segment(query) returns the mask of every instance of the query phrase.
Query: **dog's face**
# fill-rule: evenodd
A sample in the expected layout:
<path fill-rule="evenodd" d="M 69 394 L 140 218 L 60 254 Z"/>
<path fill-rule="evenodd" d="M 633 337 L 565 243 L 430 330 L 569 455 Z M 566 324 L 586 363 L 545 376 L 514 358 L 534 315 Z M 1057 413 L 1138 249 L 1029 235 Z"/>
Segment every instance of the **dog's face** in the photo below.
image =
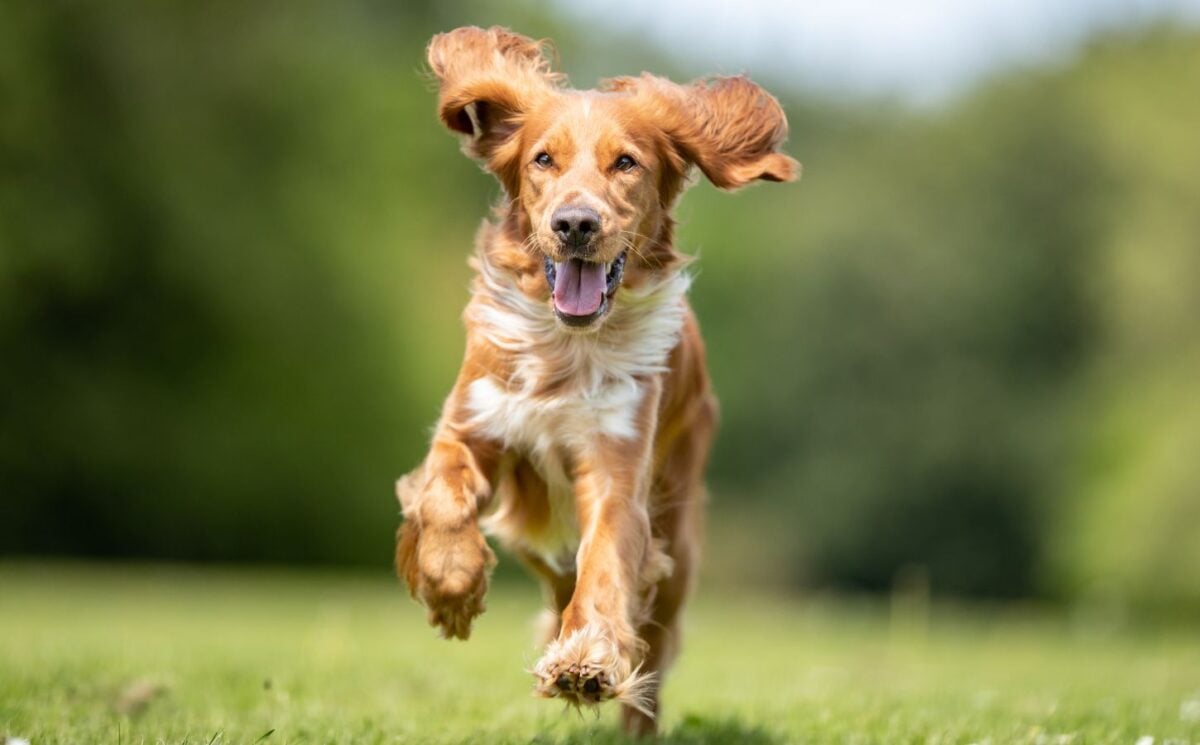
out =
<path fill-rule="evenodd" d="M 576 327 L 589 327 L 606 314 L 622 281 L 631 250 L 637 255 L 658 231 L 665 212 L 660 188 L 663 163 L 655 129 L 628 97 L 588 92 L 558 94 L 528 115 L 522 132 L 523 148 L 518 201 L 529 226 L 530 243 L 540 251 L 556 314 L 563 322 Z M 634 261 L 631 272 L 643 262 Z"/>
<path fill-rule="evenodd" d="M 778 102 L 744 77 L 724 78 L 681 86 L 653 76 L 609 80 L 597 91 L 576 91 L 561 87 L 561 76 L 551 71 L 538 43 L 497 27 L 486 30 L 470 27 L 433 37 L 428 60 L 440 84 L 439 113 L 446 126 L 466 136 L 464 148 L 499 178 L 509 196 L 508 218 L 518 231 L 524 255 L 509 258 L 515 273 L 537 272 L 545 276 L 543 291 L 561 323 L 577 329 L 595 329 L 612 308 L 622 284 L 639 284 L 679 262 L 670 245 L 670 210 L 685 185 L 688 171 L 695 164 L 719 188 L 734 189 L 758 179 L 782 181 L 794 179 L 799 164 L 776 150 L 786 137 L 786 121 Z"/>

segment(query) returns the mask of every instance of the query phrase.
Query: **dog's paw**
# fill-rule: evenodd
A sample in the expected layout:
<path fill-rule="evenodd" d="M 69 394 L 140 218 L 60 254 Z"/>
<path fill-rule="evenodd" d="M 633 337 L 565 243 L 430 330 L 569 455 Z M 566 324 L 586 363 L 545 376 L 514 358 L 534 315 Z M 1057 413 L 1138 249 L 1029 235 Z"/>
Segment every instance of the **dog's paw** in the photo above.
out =
<path fill-rule="evenodd" d="M 439 628 L 443 637 L 465 639 L 469 638 L 472 620 L 485 611 L 484 600 L 488 586 L 488 575 L 496 560 L 493 552 L 476 526 L 469 524 L 449 529 L 426 526 L 419 528 L 413 523 L 407 521 L 402 528 L 397 553 L 397 566 L 409 585 L 411 593 L 427 607 L 429 624 Z"/>
<path fill-rule="evenodd" d="M 548 698 L 561 698 L 575 706 L 595 706 L 607 700 L 617 699 L 653 717 L 648 698 L 654 674 L 641 674 L 621 652 L 613 637 L 598 624 L 587 625 L 551 642 L 533 670 L 536 695 Z"/>

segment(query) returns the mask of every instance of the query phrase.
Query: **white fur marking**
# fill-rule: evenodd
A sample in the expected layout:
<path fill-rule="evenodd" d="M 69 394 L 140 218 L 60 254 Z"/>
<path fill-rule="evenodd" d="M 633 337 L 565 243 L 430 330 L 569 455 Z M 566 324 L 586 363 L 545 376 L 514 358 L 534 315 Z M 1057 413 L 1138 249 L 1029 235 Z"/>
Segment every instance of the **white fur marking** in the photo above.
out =
<path fill-rule="evenodd" d="M 470 425 L 527 457 L 547 484 L 551 513 L 550 527 L 540 536 L 517 535 L 505 526 L 508 506 L 499 504 L 484 522 L 484 528 L 506 540 L 519 540 L 557 568 L 570 561 L 580 542 L 570 479 L 561 462 L 562 451 L 585 450 L 598 434 L 621 440 L 637 437 L 637 414 L 648 386 L 647 379 L 665 372 L 670 351 L 677 345 L 686 310 L 683 299 L 691 279 L 682 272 L 636 290 L 618 288 L 611 311 L 598 330 L 583 332 L 568 329 L 557 321 L 548 303 L 533 300 L 520 291 L 512 278 L 482 259 L 480 263 L 480 285 L 466 313 L 474 329 L 493 345 L 510 353 L 514 373 L 508 381 L 486 376 L 469 383 L 466 404 L 471 413 Z"/>
<path fill-rule="evenodd" d="M 475 103 L 469 103 L 464 109 L 467 114 L 472 126 L 472 132 L 471 136 L 472 140 L 479 140 L 482 136 L 483 130 L 479 119 L 477 109 Z"/>

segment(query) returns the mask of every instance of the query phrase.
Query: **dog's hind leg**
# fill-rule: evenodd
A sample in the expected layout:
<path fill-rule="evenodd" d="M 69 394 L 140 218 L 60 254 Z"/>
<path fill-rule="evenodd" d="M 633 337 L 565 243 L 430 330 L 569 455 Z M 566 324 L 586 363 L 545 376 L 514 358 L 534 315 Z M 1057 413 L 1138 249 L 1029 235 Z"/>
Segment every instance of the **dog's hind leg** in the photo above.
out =
<path fill-rule="evenodd" d="M 559 573 L 537 554 L 519 549 L 517 553 L 521 560 L 541 581 L 547 605 L 539 619 L 536 642 L 539 647 L 544 647 L 557 637 L 561 628 L 561 617 L 575 590 L 575 573 L 565 574 Z"/>
<path fill-rule="evenodd" d="M 695 583 L 701 550 L 705 496 L 703 476 L 716 424 L 716 405 L 711 398 L 701 397 L 685 415 L 671 418 L 660 432 L 661 446 L 667 456 L 661 460 L 655 475 L 650 504 L 652 532 L 655 540 L 662 543 L 674 566 L 672 573 L 658 582 L 646 596 L 646 615 L 637 632 L 647 646 L 642 668 L 653 675 L 646 697 L 653 717 L 635 707 L 622 707 L 622 727 L 626 733 L 637 736 L 654 735 L 659 707 L 659 692 L 667 670 L 680 650 L 683 607 Z"/>
<path fill-rule="evenodd" d="M 638 635 L 647 646 L 642 661 L 642 671 L 650 676 L 644 696 L 647 711 L 626 704 L 622 708 L 622 729 L 628 734 L 638 736 L 653 735 L 656 731 L 656 721 L 659 710 L 659 693 L 665 674 L 679 651 L 683 607 L 690 591 L 698 564 L 699 550 L 695 536 L 690 533 L 678 533 L 668 540 L 666 550 L 673 563 L 673 573 L 657 583 L 647 594 L 647 615 L 639 626 Z M 682 505 L 677 511 L 683 513 L 690 512 L 690 505 Z M 691 520 L 690 516 L 679 514 L 678 519 Z"/>

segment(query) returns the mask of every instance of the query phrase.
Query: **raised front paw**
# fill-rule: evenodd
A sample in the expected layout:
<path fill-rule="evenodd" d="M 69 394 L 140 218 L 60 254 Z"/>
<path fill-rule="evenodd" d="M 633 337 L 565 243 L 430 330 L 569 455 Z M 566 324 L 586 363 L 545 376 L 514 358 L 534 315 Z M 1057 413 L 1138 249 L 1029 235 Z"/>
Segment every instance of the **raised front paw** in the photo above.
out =
<path fill-rule="evenodd" d="M 487 590 L 489 573 L 495 562 L 495 556 L 477 527 L 472 523 L 450 528 L 431 526 L 418 527 L 415 522 L 405 522 L 401 528 L 397 550 L 397 568 L 408 584 L 413 595 L 427 607 L 429 624 L 439 628 L 443 637 L 468 639 L 472 620 L 485 610 L 484 598 Z"/>
<path fill-rule="evenodd" d="M 653 717 L 647 698 L 654 674 L 640 674 L 621 651 L 610 633 L 601 624 L 592 623 L 563 635 L 549 644 L 543 656 L 533 669 L 536 694 L 546 698 L 559 697 L 576 706 L 585 705 L 594 706 L 611 699 L 617 699 Z"/>

